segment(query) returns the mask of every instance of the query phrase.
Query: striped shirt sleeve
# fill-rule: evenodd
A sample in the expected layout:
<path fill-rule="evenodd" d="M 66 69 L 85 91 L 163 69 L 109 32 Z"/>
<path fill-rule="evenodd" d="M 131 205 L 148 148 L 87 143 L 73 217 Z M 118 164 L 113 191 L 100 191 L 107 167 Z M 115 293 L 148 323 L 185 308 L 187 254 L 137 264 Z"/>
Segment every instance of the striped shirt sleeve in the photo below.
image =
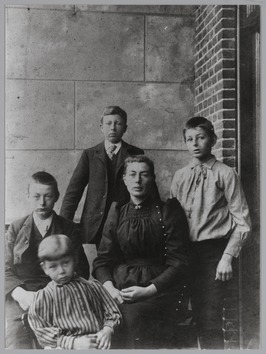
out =
<path fill-rule="evenodd" d="M 96 280 L 91 280 L 90 282 L 89 280 L 90 286 L 94 294 L 94 298 L 96 302 L 96 306 L 98 307 L 97 311 L 103 313 L 103 327 L 107 326 L 112 328 L 113 329 L 119 325 L 121 321 L 122 316 L 120 311 L 115 301 L 114 300 L 100 282 Z"/>
<path fill-rule="evenodd" d="M 58 286 L 55 282 L 50 282 L 47 286 L 36 294 L 29 311 L 29 323 L 36 335 L 39 342 L 42 347 L 48 346 L 52 348 L 73 349 L 74 342 L 75 338 L 85 335 L 92 334 L 99 332 L 103 327 L 108 326 L 114 329 L 120 322 L 121 314 L 115 302 L 101 284 L 97 280 L 88 281 L 81 278 L 77 278 L 62 286 Z"/>
<path fill-rule="evenodd" d="M 34 300 L 29 310 L 28 317 L 29 323 L 35 334 L 37 338 L 39 343 L 43 348 L 48 347 L 54 348 L 59 347 L 66 349 L 72 349 L 75 336 L 66 336 L 62 335 L 62 330 L 58 327 L 53 326 L 53 305 L 54 299 L 52 291 L 50 291 L 49 287 L 47 287 L 39 291 L 35 294 Z"/>

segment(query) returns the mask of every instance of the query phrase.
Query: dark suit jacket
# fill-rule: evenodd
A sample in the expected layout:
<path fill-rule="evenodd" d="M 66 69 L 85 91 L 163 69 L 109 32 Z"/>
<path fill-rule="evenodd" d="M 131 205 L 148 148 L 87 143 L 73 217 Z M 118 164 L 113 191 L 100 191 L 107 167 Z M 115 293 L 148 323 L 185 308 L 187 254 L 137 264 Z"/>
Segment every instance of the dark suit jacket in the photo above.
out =
<path fill-rule="evenodd" d="M 77 166 L 73 174 L 65 194 L 60 212 L 61 215 L 68 219 L 73 220 L 77 208 L 86 186 L 88 185 L 86 197 L 81 218 L 81 232 L 83 243 L 94 243 L 94 239 L 98 232 L 103 226 L 107 214 L 106 205 L 108 189 L 108 183 L 107 158 L 103 142 L 94 147 L 84 150 Z M 123 171 L 123 165 L 126 158 L 131 155 L 144 154 L 144 151 L 134 146 L 128 144 L 122 141 L 121 152 L 117 161 L 115 179 L 116 189 L 118 194 L 117 201 L 126 202 L 129 200 L 129 194 L 122 179 Z"/>
<path fill-rule="evenodd" d="M 31 243 L 31 236 L 34 223 L 32 214 L 31 214 L 10 224 L 9 228 L 6 234 L 6 250 L 5 275 L 6 295 L 16 287 L 21 286 L 29 290 L 35 291 L 43 287 L 51 280 L 41 271 L 41 275 L 34 279 L 34 275 L 35 271 L 34 267 L 38 267 L 37 253 L 36 256 L 36 264 L 30 264 L 25 254 Z M 87 279 L 89 278 L 89 264 L 81 243 L 81 239 L 78 227 L 76 224 L 58 215 L 54 212 L 53 220 L 49 231 L 49 235 L 54 234 L 65 234 L 72 240 L 73 246 L 77 252 L 78 259 L 77 272 L 83 277 Z M 32 278 L 30 284 L 25 283 L 28 278 Z"/>

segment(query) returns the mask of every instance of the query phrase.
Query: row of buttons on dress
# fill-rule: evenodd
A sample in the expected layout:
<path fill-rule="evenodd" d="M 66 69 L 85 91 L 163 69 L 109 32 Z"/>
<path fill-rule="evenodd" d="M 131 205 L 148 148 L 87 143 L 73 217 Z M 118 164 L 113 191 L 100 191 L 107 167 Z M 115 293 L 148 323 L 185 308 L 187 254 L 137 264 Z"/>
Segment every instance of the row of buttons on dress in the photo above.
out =
<path fill-rule="evenodd" d="M 158 209 L 157 213 L 159 216 L 159 221 L 160 221 L 163 232 L 164 239 L 165 245 L 164 249 L 165 249 L 164 257 L 165 255 L 165 258 L 167 254 L 166 253 L 167 249 L 166 242 L 166 237 L 167 235 L 165 231 L 165 224 L 164 226 L 163 221 L 159 206 L 157 204 L 156 207 L 157 211 Z"/>

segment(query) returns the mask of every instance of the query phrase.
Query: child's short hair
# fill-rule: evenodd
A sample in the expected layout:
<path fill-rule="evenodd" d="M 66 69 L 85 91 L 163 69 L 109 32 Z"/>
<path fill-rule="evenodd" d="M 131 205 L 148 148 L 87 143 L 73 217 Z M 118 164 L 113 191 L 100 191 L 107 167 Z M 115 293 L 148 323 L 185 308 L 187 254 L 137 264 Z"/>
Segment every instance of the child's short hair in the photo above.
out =
<path fill-rule="evenodd" d="M 145 155 L 134 155 L 129 157 L 128 156 L 125 160 L 124 165 L 124 176 L 126 173 L 126 171 L 129 164 L 132 163 L 137 162 L 142 163 L 146 163 L 148 166 L 151 174 L 153 178 L 155 178 L 154 165 L 153 161 Z"/>
<path fill-rule="evenodd" d="M 58 185 L 56 179 L 50 174 L 44 171 L 38 171 L 31 176 L 31 180 L 32 180 L 36 183 L 44 184 L 45 185 L 49 185 L 53 186 L 55 193 L 57 198 L 59 198 L 60 192 L 59 194 Z M 29 191 L 30 184 L 29 182 L 28 191 Z"/>
<path fill-rule="evenodd" d="M 187 130 L 193 128 L 199 127 L 203 129 L 214 142 L 217 137 L 215 133 L 213 125 L 209 120 L 204 117 L 199 116 L 197 117 L 193 117 L 188 120 L 185 125 L 185 127 L 183 130 L 183 135 L 185 142 L 186 140 L 186 139 L 185 135 Z"/>
<path fill-rule="evenodd" d="M 118 106 L 109 106 L 105 108 L 101 117 L 101 124 L 103 121 L 103 117 L 107 115 L 119 115 L 124 121 L 126 125 L 127 123 L 127 114 L 123 109 Z"/>
<path fill-rule="evenodd" d="M 73 246 L 71 241 L 69 237 L 65 235 L 61 234 L 53 234 L 55 235 L 48 236 L 42 240 L 39 246 L 38 251 L 38 257 L 40 262 L 49 261 L 54 261 L 62 258 L 66 256 L 74 256 Z"/>

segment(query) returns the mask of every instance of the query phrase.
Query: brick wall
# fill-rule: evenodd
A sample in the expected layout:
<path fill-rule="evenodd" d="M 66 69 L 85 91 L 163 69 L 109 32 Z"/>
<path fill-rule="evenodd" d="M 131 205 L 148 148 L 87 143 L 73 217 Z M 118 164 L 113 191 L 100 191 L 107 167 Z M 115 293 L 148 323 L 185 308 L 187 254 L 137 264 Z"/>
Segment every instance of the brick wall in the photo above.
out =
<path fill-rule="evenodd" d="M 218 159 L 219 159 L 232 167 L 236 167 L 236 6 L 228 6 L 210 5 L 208 6 L 199 6 L 196 12 L 196 30 L 195 45 L 196 49 L 195 56 L 195 115 L 200 115 L 204 116 L 212 121 L 218 138 L 214 151 Z"/>
<path fill-rule="evenodd" d="M 236 80 L 236 6 L 207 5 L 198 7 L 195 14 L 195 49 L 195 115 L 199 116 L 203 116 L 209 119 L 213 122 L 216 134 L 218 139 L 213 151 L 217 158 L 232 167 L 236 167 L 236 162 L 237 153 L 236 149 L 237 137 L 236 123 L 237 119 L 236 100 L 237 99 Z M 223 316 L 224 343 L 225 349 L 234 349 L 239 348 L 239 313 L 238 308 L 239 296 L 237 269 L 235 270 L 235 280 L 230 282 L 224 303 Z"/>

